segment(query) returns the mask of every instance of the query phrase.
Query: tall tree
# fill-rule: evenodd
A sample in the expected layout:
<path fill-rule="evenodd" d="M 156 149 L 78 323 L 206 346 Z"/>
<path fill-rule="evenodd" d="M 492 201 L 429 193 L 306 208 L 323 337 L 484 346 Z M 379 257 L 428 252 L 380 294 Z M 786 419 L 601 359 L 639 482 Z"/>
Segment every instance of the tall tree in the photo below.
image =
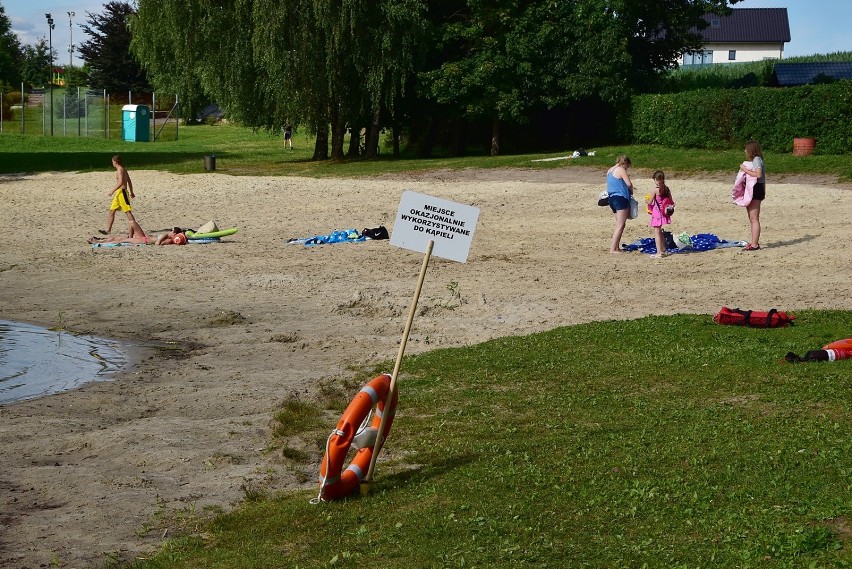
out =
<path fill-rule="evenodd" d="M 87 13 L 87 23 L 80 26 L 92 38 L 82 43 L 79 48 L 81 58 L 88 64 L 90 85 L 99 89 L 105 89 L 109 92 L 152 92 L 144 71 L 129 50 L 132 38 L 128 20 L 134 13 L 134 7 L 126 2 L 111 1 L 104 5 L 104 12 L 100 14 Z"/>
<path fill-rule="evenodd" d="M 626 0 L 610 0 L 608 12 L 618 21 L 618 28 L 627 40 L 627 50 L 631 57 L 630 79 L 632 85 L 640 88 L 652 80 L 660 71 L 673 67 L 684 52 L 700 49 L 702 45 L 702 38 L 699 32 L 709 24 L 701 17 L 706 13 L 729 14 L 731 6 L 743 0 L 669 0 L 665 2 Z"/>
<path fill-rule="evenodd" d="M 26 85 L 42 87 L 47 85 L 50 81 L 51 65 L 52 60 L 47 39 L 41 38 L 33 45 L 24 46 L 22 52 L 21 75 L 21 79 Z"/>
<path fill-rule="evenodd" d="M 390 107 L 402 91 L 399 84 L 411 76 L 413 44 L 405 39 L 415 35 L 424 0 L 383 0 L 377 3 L 365 0 L 232 0 L 214 5 L 191 0 L 141 0 L 131 27 L 134 31 L 133 49 L 158 86 L 170 86 L 185 97 L 210 97 L 223 107 L 230 118 L 255 128 L 278 129 L 286 122 L 301 124 L 317 134 L 314 159 L 328 158 L 328 137 L 331 133 L 331 158 L 343 158 L 343 136 L 346 124 L 368 124 Z"/>
<path fill-rule="evenodd" d="M 617 107 L 644 77 L 670 64 L 678 54 L 696 44 L 692 26 L 701 26 L 703 12 L 726 9 L 738 0 L 526 0 L 268 0 L 228 0 L 213 3 L 196 0 L 139 0 L 137 17 L 133 20 L 133 49 L 157 84 L 185 97 L 209 97 L 224 107 L 229 116 L 251 127 L 277 129 L 286 122 L 305 125 L 317 135 L 314 158 L 327 158 L 329 134 L 332 158 L 344 157 L 343 137 L 347 123 L 355 133 L 367 126 L 367 153 L 375 152 L 380 126 L 407 124 L 417 139 L 433 140 L 437 129 L 452 123 L 460 134 L 468 123 L 489 123 L 491 153 L 500 153 L 502 124 L 523 124 L 535 112 L 584 101 Z"/>
<path fill-rule="evenodd" d="M 460 121 L 488 121 L 491 125 L 491 154 L 500 153 L 501 125 L 505 122 L 524 123 L 535 108 L 548 108 L 588 100 L 613 105 L 626 100 L 634 87 L 650 76 L 672 64 L 680 53 L 696 45 L 699 36 L 690 29 L 705 24 L 701 17 L 706 12 L 723 11 L 738 0 L 577 0 L 570 1 L 536 0 L 521 2 L 513 0 L 441 0 L 430 3 L 430 14 L 435 46 L 430 62 L 420 75 L 422 96 L 441 106 L 445 115 Z"/>
<path fill-rule="evenodd" d="M 11 22 L 5 12 L 4 7 L 0 3 L 0 88 L 3 85 L 16 86 L 20 81 L 20 71 L 22 59 L 22 51 L 19 39 L 11 30 Z"/>

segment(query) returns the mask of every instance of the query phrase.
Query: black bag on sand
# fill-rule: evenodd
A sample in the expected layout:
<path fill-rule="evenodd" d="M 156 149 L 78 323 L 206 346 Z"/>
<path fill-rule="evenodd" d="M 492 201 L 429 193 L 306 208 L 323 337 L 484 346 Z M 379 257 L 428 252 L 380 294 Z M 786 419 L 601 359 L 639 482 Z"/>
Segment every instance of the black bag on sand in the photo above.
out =
<path fill-rule="evenodd" d="M 385 226 L 380 226 L 376 228 L 365 228 L 362 232 L 362 236 L 363 236 L 369 239 L 378 240 L 385 239 L 389 239 L 389 235 L 387 230 Z"/>

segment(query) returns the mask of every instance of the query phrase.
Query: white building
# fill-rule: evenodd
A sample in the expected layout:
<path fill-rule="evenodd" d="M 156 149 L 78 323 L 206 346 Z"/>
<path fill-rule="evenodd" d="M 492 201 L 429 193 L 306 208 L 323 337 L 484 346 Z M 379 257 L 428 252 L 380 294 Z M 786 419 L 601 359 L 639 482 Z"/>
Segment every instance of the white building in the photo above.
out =
<path fill-rule="evenodd" d="M 703 50 L 684 54 L 680 61 L 680 65 L 706 65 L 722 63 L 759 61 L 766 59 L 783 59 L 784 45 L 791 39 L 787 8 L 743 8 L 732 10 L 729 16 L 706 14 L 704 18 L 708 25 L 704 30 L 697 30 L 704 39 Z"/>

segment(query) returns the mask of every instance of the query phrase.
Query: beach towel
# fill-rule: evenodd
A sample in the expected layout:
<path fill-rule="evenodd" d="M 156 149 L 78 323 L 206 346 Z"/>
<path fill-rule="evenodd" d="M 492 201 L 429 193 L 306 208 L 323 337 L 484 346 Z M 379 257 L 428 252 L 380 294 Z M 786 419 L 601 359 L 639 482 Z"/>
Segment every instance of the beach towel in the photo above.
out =
<path fill-rule="evenodd" d="M 708 251 L 715 249 L 735 247 L 745 247 L 748 243 L 744 241 L 733 241 L 721 239 L 714 234 L 704 233 L 690 236 L 685 234 L 679 235 L 676 243 L 673 239 L 671 233 L 663 231 L 666 239 L 666 246 L 669 253 L 684 253 Z M 647 236 L 627 245 L 622 245 L 622 251 L 638 251 L 648 254 L 657 254 L 655 239 Z"/>
<path fill-rule="evenodd" d="M 92 243 L 91 246 L 93 248 L 104 248 L 119 247 L 142 246 L 146 245 L 143 243 Z"/>
<path fill-rule="evenodd" d="M 133 246 L 144 246 L 147 244 L 139 243 L 94 243 L 90 245 L 93 248 L 124 247 Z M 188 240 L 186 244 L 198 244 L 221 243 L 221 238 L 200 238 L 198 239 Z M 152 241 L 149 245 L 155 245 Z"/>
<path fill-rule="evenodd" d="M 751 202 L 753 197 L 753 190 L 754 186 L 757 182 L 757 178 L 753 176 L 748 175 L 741 170 L 737 175 L 733 186 L 731 196 L 734 203 L 739 206 L 744 207 L 748 206 Z M 753 164 L 749 161 L 745 161 L 741 164 L 749 169 L 753 169 Z"/>
<path fill-rule="evenodd" d="M 292 238 L 287 240 L 287 244 L 302 244 L 306 246 L 339 243 L 347 243 L 362 242 L 368 240 L 367 236 L 363 235 L 357 230 L 353 228 L 352 229 L 338 230 L 326 235 L 317 235 L 305 238 Z"/>

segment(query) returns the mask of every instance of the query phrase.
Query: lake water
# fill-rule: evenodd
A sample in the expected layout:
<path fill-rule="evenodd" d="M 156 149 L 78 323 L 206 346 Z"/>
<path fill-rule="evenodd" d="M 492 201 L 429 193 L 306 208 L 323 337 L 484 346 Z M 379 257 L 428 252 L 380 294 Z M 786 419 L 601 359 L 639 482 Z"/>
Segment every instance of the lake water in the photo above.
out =
<path fill-rule="evenodd" d="M 107 381 L 129 363 L 126 346 L 117 341 L 98 337 L 80 335 L 17 322 L 0 320 L 0 405 L 26 400 L 73 389 L 91 381 Z"/>

